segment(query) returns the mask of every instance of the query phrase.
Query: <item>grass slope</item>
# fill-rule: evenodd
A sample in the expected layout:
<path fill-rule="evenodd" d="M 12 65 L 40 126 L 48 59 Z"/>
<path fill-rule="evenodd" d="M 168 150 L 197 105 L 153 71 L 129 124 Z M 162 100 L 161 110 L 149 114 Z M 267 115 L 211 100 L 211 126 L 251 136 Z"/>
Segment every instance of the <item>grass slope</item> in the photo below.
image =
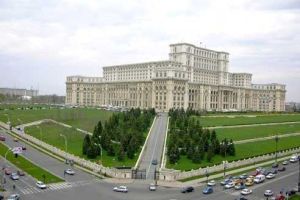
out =
<path fill-rule="evenodd" d="M 68 124 L 74 127 L 83 129 L 92 132 L 95 126 L 100 120 L 103 122 L 109 118 L 113 113 L 110 111 L 100 110 L 89 108 L 80 108 L 56 109 L 52 109 L 46 108 L 48 109 L 25 110 L 0 110 L 0 121 L 7 122 L 7 118 L 8 116 L 13 126 L 19 125 L 21 123 L 26 123 L 35 121 L 48 118 L 61 122 Z M 20 123 L 19 118 L 21 121 Z"/>
<path fill-rule="evenodd" d="M 280 114 L 282 115 L 276 114 L 268 114 L 270 115 L 255 116 L 251 115 L 237 116 L 231 116 L 229 115 L 225 117 L 196 117 L 200 122 L 200 123 L 203 127 L 216 126 L 229 126 L 234 125 L 255 124 L 270 123 L 279 122 L 283 122 L 300 121 L 300 114 Z"/>
<path fill-rule="evenodd" d="M 210 163 L 205 160 L 198 164 L 194 163 L 192 163 L 192 161 L 187 159 L 186 156 L 181 156 L 180 160 L 175 164 L 170 164 L 168 161 L 167 166 L 167 168 L 171 168 L 179 170 L 186 170 L 197 169 L 201 167 L 211 166 L 215 164 L 220 164 L 224 160 L 230 161 L 242 159 L 261 155 L 269 153 L 275 152 L 275 141 L 271 139 L 272 140 L 267 140 L 263 141 L 248 143 L 235 145 L 236 149 L 236 156 L 228 156 L 225 158 L 219 155 L 216 155 Z M 293 136 L 291 137 L 281 138 L 278 143 L 278 150 L 283 150 L 292 148 L 300 146 L 300 136 Z"/>

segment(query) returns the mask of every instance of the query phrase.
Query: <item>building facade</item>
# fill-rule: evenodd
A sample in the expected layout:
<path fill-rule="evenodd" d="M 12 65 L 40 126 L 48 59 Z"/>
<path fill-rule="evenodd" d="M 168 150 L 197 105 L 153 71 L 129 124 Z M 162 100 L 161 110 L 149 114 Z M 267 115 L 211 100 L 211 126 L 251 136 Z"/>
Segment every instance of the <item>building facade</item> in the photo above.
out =
<path fill-rule="evenodd" d="M 0 94 L 11 96 L 26 96 L 33 97 L 38 96 L 38 90 L 32 90 L 34 89 L 27 90 L 27 89 L 11 88 L 0 88 Z"/>
<path fill-rule="evenodd" d="M 191 108 L 196 110 L 219 111 L 285 111 L 285 85 L 276 83 L 266 84 L 252 84 L 252 74 L 246 73 L 233 73 L 229 72 L 229 53 L 207 49 L 186 43 L 170 44 L 169 60 L 131 64 L 109 66 L 103 67 L 103 77 L 94 77 L 72 76 L 67 77 L 66 84 L 66 104 L 70 105 L 87 106 L 110 106 L 150 108 L 154 108 L 159 111 L 167 111 L 171 108 Z"/>

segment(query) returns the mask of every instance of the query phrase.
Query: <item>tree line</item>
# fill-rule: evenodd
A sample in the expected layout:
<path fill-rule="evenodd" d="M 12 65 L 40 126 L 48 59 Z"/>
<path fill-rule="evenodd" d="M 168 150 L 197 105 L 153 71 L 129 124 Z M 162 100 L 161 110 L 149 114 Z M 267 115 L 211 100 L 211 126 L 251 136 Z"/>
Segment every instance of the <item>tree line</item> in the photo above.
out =
<path fill-rule="evenodd" d="M 169 114 L 170 118 L 168 142 L 167 146 L 168 148 L 167 154 L 170 162 L 172 164 L 176 163 L 180 158 L 181 155 L 186 155 L 186 157 L 194 163 L 200 163 L 204 160 L 211 162 L 214 156 L 216 155 L 227 156 L 225 155 L 235 156 L 235 149 L 233 141 L 230 139 L 224 139 L 220 142 L 216 134 L 215 130 L 203 129 L 199 122 L 200 121 L 191 116 L 200 114 L 195 111 L 189 109 L 186 111 L 182 109 L 176 109 L 178 110 L 170 109 Z"/>
<path fill-rule="evenodd" d="M 103 125 L 100 120 L 95 127 L 92 136 L 86 135 L 83 142 L 83 146 L 82 153 L 89 158 L 95 158 L 101 154 L 101 148 L 106 151 L 108 156 L 117 156 L 118 161 L 122 161 L 126 158 L 133 159 L 138 151 L 141 145 L 143 145 L 145 138 L 145 134 L 150 126 L 153 119 L 156 113 L 154 109 L 142 110 L 138 108 L 134 109 L 132 109 L 126 112 L 113 113 L 113 114 Z"/>

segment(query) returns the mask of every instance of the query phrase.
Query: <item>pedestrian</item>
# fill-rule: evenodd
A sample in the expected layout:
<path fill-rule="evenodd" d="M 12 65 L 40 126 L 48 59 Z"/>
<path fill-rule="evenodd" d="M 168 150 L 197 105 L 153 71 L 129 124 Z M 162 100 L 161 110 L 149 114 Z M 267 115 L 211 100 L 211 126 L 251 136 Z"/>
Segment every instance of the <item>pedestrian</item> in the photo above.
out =
<path fill-rule="evenodd" d="M 13 184 L 13 190 L 17 189 L 16 188 L 15 184 Z"/>

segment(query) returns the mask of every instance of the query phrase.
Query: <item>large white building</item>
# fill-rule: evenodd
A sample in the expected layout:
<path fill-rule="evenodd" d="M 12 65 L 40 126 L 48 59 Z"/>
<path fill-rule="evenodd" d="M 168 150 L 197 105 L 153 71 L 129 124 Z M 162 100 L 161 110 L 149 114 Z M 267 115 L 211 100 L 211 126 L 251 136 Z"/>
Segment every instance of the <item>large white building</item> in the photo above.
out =
<path fill-rule="evenodd" d="M 103 77 L 94 77 L 72 76 L 67 77 L 66 84 L 66 104 L 84 106 L 95 106 L 108 105 L 126 107 L 154 108 L 159 111 L 167 111 L 171 108 L 182 108 L 186 109 L 189 107 L 196 110 L 237 111 L 285 111 L 285 85 L 276 83 L 266 84 L 252 84 L 252 74 L 246 73 L 233 73 L 229 72 L 229 53 L 225 52 L 212 50 L 185 43 L 170 44 L 169 60 L 110 66 L 103 67 Z"/>

